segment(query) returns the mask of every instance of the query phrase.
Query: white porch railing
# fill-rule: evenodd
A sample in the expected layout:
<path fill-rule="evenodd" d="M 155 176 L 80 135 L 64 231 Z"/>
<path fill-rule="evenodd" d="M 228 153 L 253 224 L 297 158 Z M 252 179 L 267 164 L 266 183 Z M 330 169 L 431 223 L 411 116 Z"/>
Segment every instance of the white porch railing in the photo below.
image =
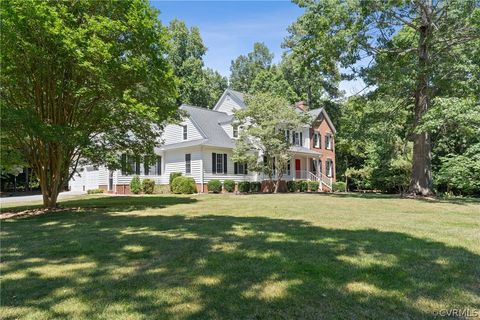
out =
<path fill-rule="evenodd" d="M 333 179 L 320 172 L 315 173 L 305 170 L 294 170 L 289 173 L 291 174 L 286 173 L 282 176 L 282 180 L 300 180 L 319 181 L 319 188 L 322 192 L 325 186 L 330 190 L 332 190 Z M 269 177 L 265 175 L 260 173 L 259 178 L 266 181 Z M 272 177 L 273 179 L 277 179 L 277 175 L 275 173 Z"/>

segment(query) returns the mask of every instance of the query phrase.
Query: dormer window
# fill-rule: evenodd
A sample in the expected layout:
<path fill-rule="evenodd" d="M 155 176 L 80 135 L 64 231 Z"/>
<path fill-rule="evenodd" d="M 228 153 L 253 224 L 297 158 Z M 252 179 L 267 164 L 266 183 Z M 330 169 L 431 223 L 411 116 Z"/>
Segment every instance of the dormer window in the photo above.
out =
<path fill-rule="evenodd" d="M 188 138 L 188 133 L 187 129 L 188 131 L 187 125 L 183 125 L 183 140 L 187 140 Z"/>
<path fill-rule="evenodd" d="M 234 124 L 232 125 L 233 129 L 233 136 L 234 138 L 238 138 L 238 134 L 239 132 L 238 130 L 239 128 L 237 124 Z"/>

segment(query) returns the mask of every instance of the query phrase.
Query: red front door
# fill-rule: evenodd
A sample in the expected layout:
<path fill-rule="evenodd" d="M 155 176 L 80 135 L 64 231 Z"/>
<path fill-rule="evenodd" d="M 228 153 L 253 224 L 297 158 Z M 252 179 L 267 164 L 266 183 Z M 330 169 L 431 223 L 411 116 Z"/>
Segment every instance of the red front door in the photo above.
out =
<path fill-rule="evenodd" d="M 295 159 L 295 166 L 296 178 L 299 179 L 301 178 L 301 164 L 300 159 Z"/>

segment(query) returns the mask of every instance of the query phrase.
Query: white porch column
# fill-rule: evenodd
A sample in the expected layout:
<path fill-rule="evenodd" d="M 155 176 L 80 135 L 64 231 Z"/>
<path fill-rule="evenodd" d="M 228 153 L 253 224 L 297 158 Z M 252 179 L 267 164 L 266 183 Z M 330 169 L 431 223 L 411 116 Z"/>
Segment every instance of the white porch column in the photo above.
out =
<path fill-rule="evenodd" d="M 310 163 L 310 159 L 308 155 L 307 154 L 306 161 L 306 178 L 308 178 L 308 172 L 311 172 Z"/>

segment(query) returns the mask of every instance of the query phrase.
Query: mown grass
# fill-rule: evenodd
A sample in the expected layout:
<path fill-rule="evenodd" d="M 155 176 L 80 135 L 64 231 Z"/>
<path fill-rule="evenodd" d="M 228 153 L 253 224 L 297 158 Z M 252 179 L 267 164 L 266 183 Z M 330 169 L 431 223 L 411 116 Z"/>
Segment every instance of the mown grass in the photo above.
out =
<path fill-rule="evenodd" d="M 473 201 L 422 201 L 380 196 L 283 194 L 242 196 L 224 195 L 120 197 L 92 196 L 62 202 L 65 212 L 1 221 L 1 302 L 0 313 L 2 318 L 47 319 L 56 318 L 101 319 L 429 319 L 442 309 L 480 310 L 480 203 Z M 67 208 L 84 208 L 73 212 Z M 24 209 L 18 206 L 7 210 Z"/>

